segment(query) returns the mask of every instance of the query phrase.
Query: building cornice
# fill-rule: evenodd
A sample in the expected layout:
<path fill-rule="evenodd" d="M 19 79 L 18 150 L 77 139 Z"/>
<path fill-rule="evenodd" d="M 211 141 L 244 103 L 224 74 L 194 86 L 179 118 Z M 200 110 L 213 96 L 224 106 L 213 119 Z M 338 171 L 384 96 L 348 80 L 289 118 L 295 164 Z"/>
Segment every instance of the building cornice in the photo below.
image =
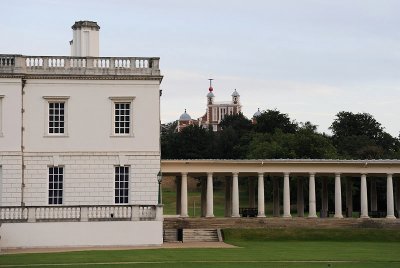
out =
<path fill-rule="evenodd" d="M 263 164 L 261 165 L 272 163 L 301 163 L 324 164 L 359 164 L 367 165 L 372 164 L 396 164 L 400 165 L 400 160 L 394 159 L 383 159 L 365 160 L 357 159 L 353 160 L 343 159 L 166 159 L 161 162 L 170 163 L 187 163 L 185 164 L 194 163 L 192 164 L 201 163 L 238 163 L 259 164 Z"/>
<path fill-rule="evenodd" d="M 0 78 L 8 78 L 31 79 L 50 79 L 57 80 L 55 79 L 66 80 L 153 80 L 161 82 L 164 76 L 158 75 L 160 76 L 137 75 L 59 75 L 37 74 L 8 74 L 0 73 Z"/>
<path fill-rule="evenodd" d="M 199 175 L 211 172 L 223 174 L 227 175 L 236 172 L 245 175 L 261 173 L 276 175 L 282 176 L 285 172 L 295 175 L 306 176 L 313 174 L 316 176 L 333 176 L 339 173 L 345 176 L 359 176 L 362 174 L 368 174 L 368 176 L 385 176 L 388 174 L 393 174 L 397 177 L 400 173 L 400 160 L 347 160 L 325 159 L 260 159 L 238 160 L 222 160 L 210 159 L 188 160 L 183 159 L 181 160 L 161 160 L 161 169 L 164 174 L 173 174 L 181 172 L 187 172 L 192 174 Z"/>

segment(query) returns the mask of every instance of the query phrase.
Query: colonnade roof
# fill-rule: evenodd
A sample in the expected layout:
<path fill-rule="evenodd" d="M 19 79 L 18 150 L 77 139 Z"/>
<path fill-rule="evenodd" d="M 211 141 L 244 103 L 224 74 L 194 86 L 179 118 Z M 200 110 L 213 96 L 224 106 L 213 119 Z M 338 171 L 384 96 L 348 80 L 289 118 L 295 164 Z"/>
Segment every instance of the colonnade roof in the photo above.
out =
<path fill-rule="evenodd" d="M 382 159 L 374 160 L 350 160 L 328 159 L 252 159 L 240 160 L 218 159 L 177 159 L 173 160 L 161 160 L 161 169 L 164 175 L 178 175 L 182 173 L 190 173 L 193 175 L 204 175 L 207 173 L 218 173 L 221 175 L 230 175 L 233 173 L 238 173 L 241 175 L 250 175 L 255 176 L 259 173 L 263 173 L 267 175 L 282 175 L 285 173 L 289 173 L 293 175 L 307 175 L 315 173 L 317 175 L 333 175 L 338 173 L 343 175 L 356 176 L 363 174 L 378 176 L 385 176 L 388 174 L 400 175 L 400 160 L 386 160 Z"/>

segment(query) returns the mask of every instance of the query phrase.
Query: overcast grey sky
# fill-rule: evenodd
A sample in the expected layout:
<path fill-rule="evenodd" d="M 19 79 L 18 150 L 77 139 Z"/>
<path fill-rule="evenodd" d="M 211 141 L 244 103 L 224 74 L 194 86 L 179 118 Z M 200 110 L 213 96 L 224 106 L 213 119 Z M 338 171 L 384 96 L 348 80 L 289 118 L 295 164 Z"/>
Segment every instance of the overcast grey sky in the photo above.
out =
<path fill-rule="evenodd" d="M 100 56 L 161 56 L 161 69 L 163 74 L 162 121 L 169 122 L 178 118 L 185 108 L 192 117 L 196 118 L 204 115 L 208 88 L 208 78 L 214 78 L 214 92 L 217 101 L 229 100 L 235 87 L 240 94 L 244 114 L 249 117 L 258 109 L 277 109 L 300 122 L 309 121 L 319 126 L 319 131 L 326 132 L 338 111 L 369 112 L 380 122 L 391 135 L 398 136 L 400 129 L 399 111 L 400 103 L 400 0 L 285 0 L 265 1 L 204 0 L 198 1 L 158 0 L 137 1 L 121 0 L 106 1 L 62 0 L 9 1 L 0 0 L 2 17 L 0 25 L 0 54 L 13 53 L 32 55 L 69 55 L 68 41 L 72 39 L 71 25 L 77 20 L 94 20 L 100 24 Z"/>

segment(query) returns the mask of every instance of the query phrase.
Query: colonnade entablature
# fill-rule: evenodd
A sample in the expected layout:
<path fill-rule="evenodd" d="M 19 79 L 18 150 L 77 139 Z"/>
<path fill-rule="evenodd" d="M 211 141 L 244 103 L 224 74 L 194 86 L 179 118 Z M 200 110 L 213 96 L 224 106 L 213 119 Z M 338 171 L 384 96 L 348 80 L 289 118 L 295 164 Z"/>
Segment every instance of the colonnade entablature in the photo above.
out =
<path fill-rule="evenodd" d="M 299 177 L 297 188 L 297 216 L 304 216 L 304 206 L 303 187 L 301 181 L 303 177 L 308 177 L 308 218 L 317 218 L 315 181 L 317 177 L 323 179 L 322 195 L 325 195 L 321 211 L 328 211 L 327 186 L 327 177 L 334 177 L 335 183 L 334 218 L 343 218 L 342 195 L 342 184 L 341 180 L 343 177 L 360 178 L 360 218 L 369 218 L 368 201 L 370 195 L 371 209 L 377 210 L 374 199 L 376 199 L 376 186 L 375 181 L 370 183 L 372 191 L 368 195 L 367 184 L 367 178 L 381 177 L 386 179 L 386 218 L 395 220 L 395 206 L 399 212 L 400 200 L 400 181 L 396 182 L 396 201 L 394 197 L 393 179 L 400 175 L 400 160 L 342 160 L 308 159 L 232 160 L 199 159 L 201 160 L 162 160 L 161 167 L 163 175 L 180 176 L 179 198 L 180 202 L 179 213 L 180 217 L 188 217 L 187 182 L 187 177 L 205 177 L 205 206 L 203 217 L 214 217 L 213 209 L 213 179 L 218 176 L 227 178 L 225 197 L 227 203 L 225 215 L 232 217 L 240 217 L 239 208 L 239 177 L 258 177 L 257 212 L 259 217 L 265 217 L 265 200 L 264 196 L 265 188 L 264 176 L 268 176 L 283 180 L 283 218 L 291 218 L 290 178 Z M 348 195 L 352 196 L 351 190 L 352 186 L 351 180 L 346 180 L 346 215 L 348 209 L 352 209 L 352 202 Z M 280 212 L 275 213 L 275 207 L 279 207 L 279 190 L 275 189 L 275 180 L 274 182 L 274 216 L 280 216 Z"/>

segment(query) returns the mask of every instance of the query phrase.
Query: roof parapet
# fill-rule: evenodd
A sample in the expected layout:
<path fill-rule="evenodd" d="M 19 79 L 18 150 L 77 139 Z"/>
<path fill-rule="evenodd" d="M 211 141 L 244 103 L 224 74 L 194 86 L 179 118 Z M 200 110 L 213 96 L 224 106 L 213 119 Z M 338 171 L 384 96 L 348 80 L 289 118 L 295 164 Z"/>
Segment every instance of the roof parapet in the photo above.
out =
<path fill-rule="evenodd" d="M 80 57 L 58 56 L 30 56 L 22 55 L 0 54 L 0 76 L 11 75 L 39 75 L 43 76 L 47 75 L 72 76 L 70 75 L 85 76 L 104 76 L 108 75 L 119 76 L 134 76 L 138 75 L 145 76 L 160 76 L 159 61 L 159 57 Z"/>

